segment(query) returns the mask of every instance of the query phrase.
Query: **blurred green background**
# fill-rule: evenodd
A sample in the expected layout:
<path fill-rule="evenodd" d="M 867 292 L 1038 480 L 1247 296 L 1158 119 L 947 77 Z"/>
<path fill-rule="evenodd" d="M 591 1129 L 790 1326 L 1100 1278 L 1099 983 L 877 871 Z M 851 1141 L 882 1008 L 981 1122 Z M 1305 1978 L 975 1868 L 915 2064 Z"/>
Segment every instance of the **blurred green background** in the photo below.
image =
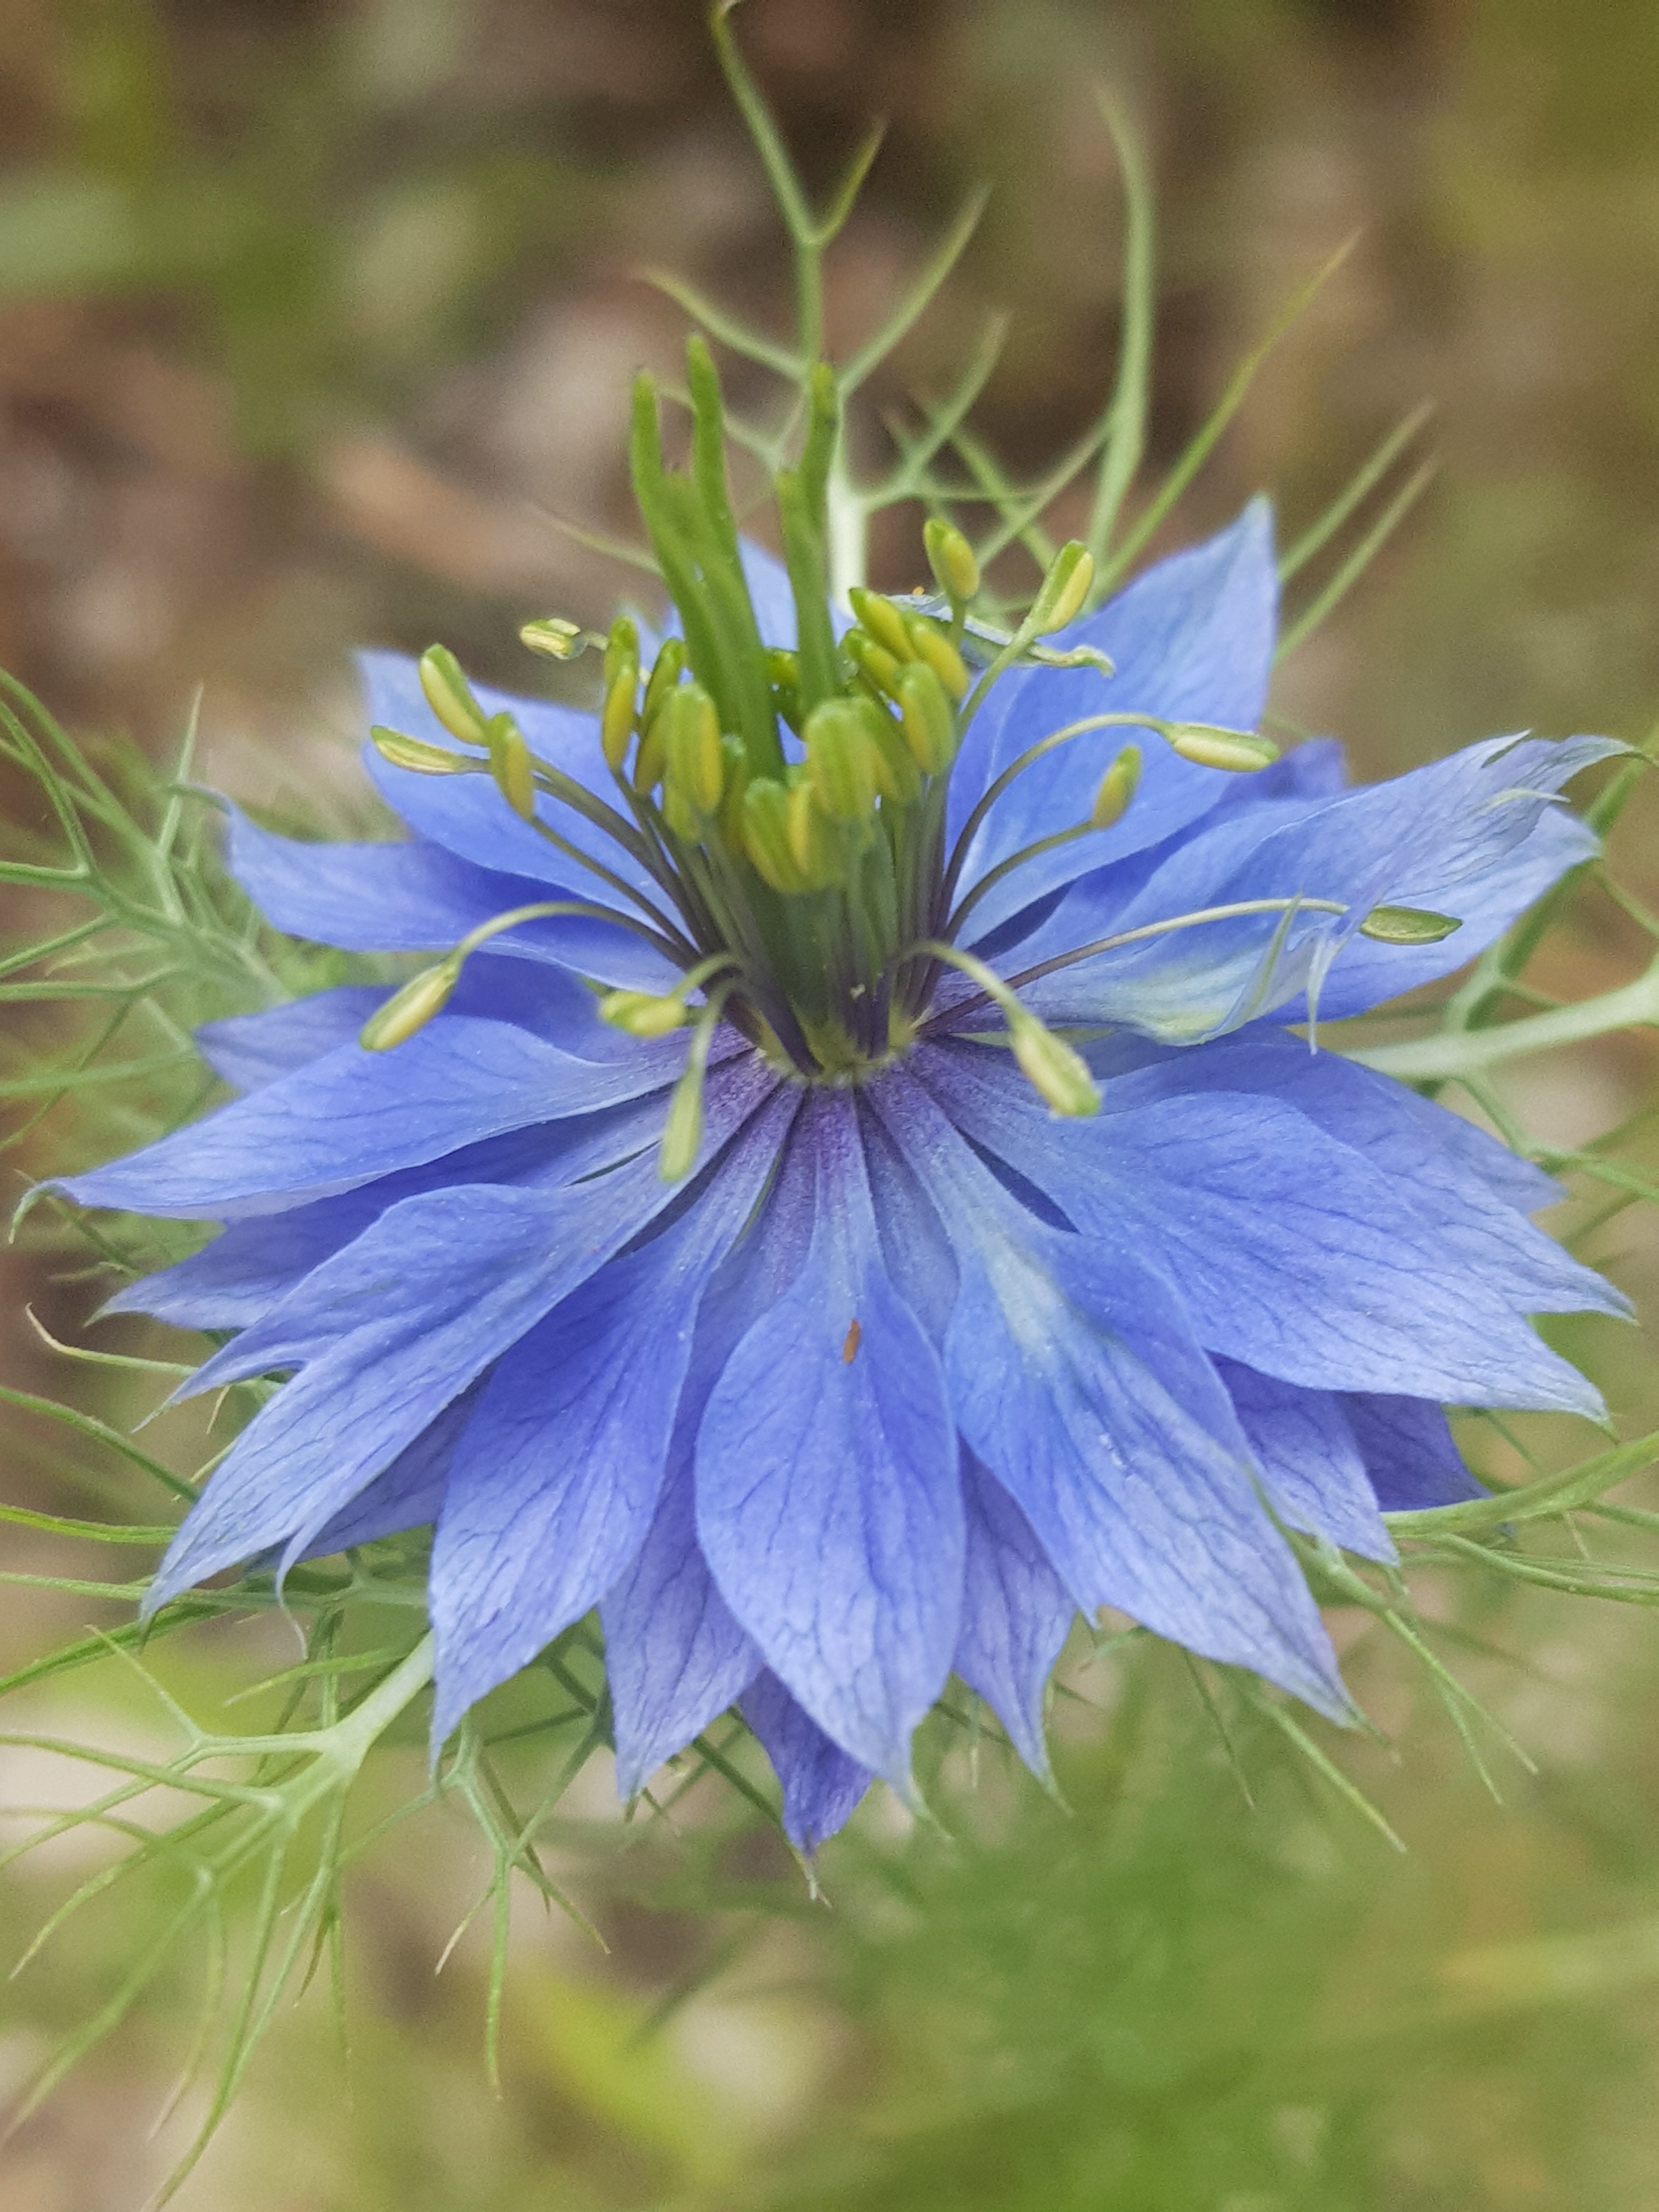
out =
<path fill-rule="evenodd" d="M 578 2212 L 677 2205 L 1214 2212 L 1636 2212 L 1659 2201 L 1659 1762 L 1652 1745 L 1659 1636 L 1638 1611 L 1477 1593 L 1443 1600 L 1465 1632 L 1521 1660 L 1470 1659 L 1471 1678 L 1530 1751 L 1494 1806 L 1405 1662 L 1359 1640 L 1354 1683 L 1401 1747 L 1345 1755 L 1410 1848 L 1399 1857 L 1265 1731 L 1226 1750 L 1172 1654 L 1081 1669 L 1058 1720 L 1066 1812 L 990 1762 L 945 1839 L 874 1802 L 823 1863 L 823 1902 L 729 1803 L 628 1844 L 599 1782 L 564 1808 L 553 1856 L 609 1948 L 528 1900 L 520 1911 L 498 2096 L 482 2065 L 482 1945 L 433 1966 L 481 1878 L 476 1837 L 441 1817 L 367 1864 L 350 1899 L 350 2051 L 343 2057 L 320 1990 L 283 2020 L 229 2124 L 178 2201 L 195 2212 Z M 350 643 L 450 641 L 481 672 L 525 684 L 517 623 L 555 610 L 602 622 L 624 576 L 547 520 L 627 528 L 621 446 L 629 371 L 673 362 L 682 318 L 635 275 L 660 262 L 775 322 L 788 295 L 779 234 L 689 0 L 4 0 L 0 34 L 0 657 L 75 726 L 168 744 L 201 683 L 206 779 L 261 803 L 352 814 Z M 876 409 L 939 386 L 991 305 L 1017 317 L 980 424 L 1011 465 L 1035 468 L 1098 408 L 1116 341 L 1117 191 L 1091 85 L 1107 78 L 1139 122 L 1158 176 L 1163 222 L 1152 473 L 1177 453 L 1283 297 L 1351 231 L 1361 240 L 1271 366 L 1163 542 L 1216 525 L 1263 485 L 1297 530 L 1395 418 L 1431 398 L 1437 482 L 1355 594 L 1282 672 L 1280 712 L 1347 737 L 1367 773 L 1390 771 L 1498 729 L 1646 731 L 1659 699 L 1659 10 L 1630 0 L 746 0 L 740 31 L 811 182 L 831 178 L 873 112 L 893 127 L 831 273 L 834 334 L 854 341 L 974 181 L 996 193 L 956 286 L 884 377 Z M 190 2039 L 185 1973 L 0 2149 L 5 2212 L 128 2212 L 166 2172 L 178 2138 L 149 2134 Z M 1577 1143 L 1649 1103 L 1653 1052 L 1631 1038 L 1519 1073 L 1511 1096 L 1540 1134 Z M 0 1996 L 0 2092 L 15 2087 L 107 1986 L 109 1925 L 63 1948 Z M 0 1256 L 0 1364 L 14 1384 L 70 1395 L 87 1386 L 23 1322 L 28 1300 L 69 1330 L 85 1308 L 17 1254 Z M 204 1715 L 275 1646 L 263 1631 L 200 1632 L 173 1681 Z M 1629 972 L 1617 915 L 1593 906 L 1546 951 L 1549 981 L 1589 989 Z M 132 1684 L 85 1677 L 50 1709 L 59 1729 L 160 1741 Z M 101 1846 L 72 1843 L 5 1887 L 0 1937 L 9 1954 Z M 0 1666 L 111 1612 L 13 1594 L 0 1626 Z M 1592 1248 L 1639 1297 L 1659 1288 L 1653 1231 L 1626 1212 Z M 1646 1350 L 1622 1352 L 1609 1383 L 1626 1434 L 1659 1419 Z M 19 1429 L 8 1452 L 7 1494 L 82 1510 Z M 23 1805 L 65 1783 L 20 1752 L 0 1753 L 0 1799 Z M 1653 896 L 1649 812 L 1623 832 L 1622 879 Z M 878 581 L 914 581 L 915 548 L 896 530 L 878 545 Z M 74 1573 L 73 1553 L 6 1535 L 16 1561 Z M 9 1160 L 15 1179 L 47 1164 L 40 1140 Z"/>

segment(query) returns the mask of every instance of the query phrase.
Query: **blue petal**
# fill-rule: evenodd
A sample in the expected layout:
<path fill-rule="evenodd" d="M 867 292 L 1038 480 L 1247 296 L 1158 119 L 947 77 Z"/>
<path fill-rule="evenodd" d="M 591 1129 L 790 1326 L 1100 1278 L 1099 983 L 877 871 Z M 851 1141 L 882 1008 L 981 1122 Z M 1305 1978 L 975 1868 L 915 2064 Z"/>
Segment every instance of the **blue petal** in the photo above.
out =
<path fill-rule="evenodd" d="M 358 951 L 446 951 L 476 927 L 501 914 L 557 896 L 592 903 L 594 888 L 576 881 L 532 880 L 474 867 L 433 843 L 307 843 L 268 833 L 233 809 L 230 818 L 229 866 L 236 880 L 274 926 L 293 935 Z M 578 916 L 532 921 L 491 939 L 478 959 L 512 958 L 562 966 L 619 988 L 663 989 L 678 979 L 678 970 L 647 940 L 623 926 Z"/>
<path fill-rule="evenodd" d="M 433 1745 L 441 1747 L 463 1712 L 512 1675 L 609 1591 L 642 1544 L 657 1504 L 700 1301 L 708 1278 L 741 1231 L 771 1170 L 799 1102 L 793 1088 L 781 1091 L 742 1133 L 708 1188 L 679 1220 L 640 1249 L 604 1268 L 505 1353 L 484 1388 L 451 1471 L 432 1556 L 430 1610 L 438 1647 Z"/>
<path fill-rule="evenodd" d="M 742 1712 L 766 1751 L 783 1788 L 783 1828 L 797 1850 L 809 1858 L 846 1824 L 873 1779 L 870 1769 L 851 1758 L 813 1722 L 771 1671 L 763 1671 L 742 1697 Z"/>
<path fill-rule="evenodd" d="M 476 1385 L 454 1400 L 392 1463 L 306 1544 L 304 1557 L 319 1558 L 395 1534 L 430 1525 L 438 1518 L 454 1452 L 478 1400 Z"/>
<path fill-rule="evenodd" d="M 365 1023 L 388 995 L 390 986 L 343 986 L 263 1011 L 204 1024 L 194 1033 L 198 1048 L 221 1079 L 242 1091 L 251 1091 L 355 1040 Z"/>
<path fill-rule="evenodd" d="M 946 1338 L 945 1364 L 952 1407 L 967 1443 L 1017 1500 L 1048 1555 L 1085 1611 L 1109 1604 L 1200 1654 L 1250 1668 L 1339 1718 L 1348 1710 L 1328 1639 L 1295 1559 L 1256 1497 L 1245 1451 L 1218 1443 L 1164 1382 L 1184 1322 L 1171 1301 L 1158 1313 L 1157 1278 L 1134 1269 L 1130 1249 L 1091 1249 L 1089 1240 L 1049 1230 L 1013 1200 L 926 1093 L 901 1073 L 872 1088 L 872 1101 L 939 1197 L 962 1270 L 962 1288 Z"/>
<path fill-rule="evenodd" d="M 650 1530 L 632 1564 L 602 1603 L 607 1681 L 612 1702 L 618 1791 L 631 1799 L 661 1764 L 701 1733 L 735 1701 L 761 1667 L 761 1655 L 732 1616 L 714 1583 L 696 1541 L 690 1446 L 677 1437 L 674 1452 L 680 1463 L 670 1468 Z"/>
<path fill-rule="evenodd" d="M 624 1060 L 603 1064 L 577 1059 L 520 1030 L 501 1024 L 445 1015 L 387 1054 L 367 1051 L 353 1042 L 123 1159 L 64 1182 L 61 1187 L 81 1204 L 188 1218 L 228 1218 L 279 1212 L 527 1125 L 580 1114 L 665 1089 L 674 1081 L 684 1045 L 672 1037 L 644 1044 Z"/>
<path fill-rule="evenodd" d="M 1076 1607 L 1018 1504 L 971 1455 L 964 1452 L 963 1474 L 967 1536 L 963 1611 L 953 1671 L 994 1711 L 1027 1765 L 1045 1779 L 1049 1770 L 1043 1723 L 1045 1687 L 1075 1617 Z"/>
<path fill-rule="evenodd" d="M 516 1131 L 374 1181 L 354 1190 L 287 1211 L 238 1221 L 186 1261 L 130 1284 L 108 1301 L 103 1312 L 141 1312 L 183 1328 L 242 1328 L 259 1319 L 314 1267 L 349 1243 L 398 1200 L 430 1190 L 467 1182 L 557 1188 L 617 1166 L 658 1142 L 665 1109 L 661 1093 L 616 1108 Z"/>
<path fill-rule="evenodd" d="M 1513 865 L 1547 815 L 1559 811 L 1558 789 L 1578 770 L 1623 748 L 1599 738 L 1489 741 L 1391 781 L 1358 789 L 1325 805 L 1228 811 L 1190 838 L 1172 844 L 1163 863 L 1126 902 L 1106 876 L 1085 880 L 1004 964 L 1016 973 L 1097 939 L 1221 906 L 1261 900 L 1337 902 L 1340 914 L 1304 906 L 1196 924 L 1101 954 L 1033 982 L 1021 995 L 1048 1021 L 1127 1025 L 1170 1043 L 1198 1043 L 1320 991 L 1328 972 L 1376 904 L 1423 905 L 1458 916 L 1468 909 L 1478 928 L 1493 934 L 1535 894 L 1536 871 Z M 1548 832 L 1545 853 L 1565 864 L 1595 849 L 1588 830 Z M 1389 996 L 1413 980 L 1404 967 L 1377 988 Z"/>
<path fill-rule="evenodd" d="M 546 885 L 590 884 L 580 896 L 607 896 L 598 881 L 513 813 L 488 774 L 435 775 L 392 767 L 370 744 L 364 750 L 366 769 L 387 804 L 416 831 L 482 869 L 505 872 Z M 574 780 L 594 800 L 617 811 L 620 793 L 603 755 L 598 717 L 550 702 L 523 698 L 477 685 L 475 694 L 486 714 L 507 710 L 516 719 L 532 750 Z M 369 720 L 454 752 L 459 750 L 424 701 L 416 662 L 399 654 L 376 651 L 358 656 Z M 537 801 L 538 817 L 562 837 L 642 891 L 652 889 L 652 878 L 619 843 L 573 808 L 542 793 Z"/>
<path fill-rule="evenodd" d="M 1391 1562 L 1397 1554 L 1377 1513 L 1375 1495 L 1341 1399 L 1330 1393 L 1306 1390 L 1227 1361 L 1217 1362 L 1261 1472 L 1262 1482 L 1275 1510 L 1286 1524 L 1370 1559 Z"/>
<path fill-rule="evenodd" d="M 489 1364 L 677 1200 L 648 1156 L 608 1176 L 554 1192 L 475 1186 L 411 1198 L 393 1207 L 352 1244 L 316 1269 L 289 1297 L 198 1370 L 192 1388 L 295 1366 L 302 1370 L 260 1409 L 216 1473 L 171 1547 L 147 1603 L 151 1609 L 201 1577 L 283 1541 L 292 1559 Z M 775 1080 L 752 1063 L 708 1084 L 703 1162 L 712 1158 L 776 1088 Z"/>
<path fill-rule="evenodd" d="M 964 1539 L 956 1444 L 938 1361 L 918 1321 L 894 1289 L 881 1258 L 852 1096 L 826 1090 L 807 1098 L 784 1174 L 812 1183 L 817 1219 L 801 1273 L 739 1343 L 714 1389 L 700 1431 L 696 1455 L 699 1541 L 728 1606 L 797 1699 L 842 1748 L 909 1791 L 909 1738 L 947 1677 L 960 1615 Z"/>
<path fill-rule="evenodd" d="M 1020 753 L 1054 730 L 1092 714 L 1139 710 L 1161 717 L 1253 728 L 1265 705 L 1275 636 L 1277 596 L 1271 509 L 1258 500 L 1218 537 L 1158 563 L 1102 609 L 1049 641 L 1060 647 L 1088 642 L 1104 650 L 1116 664 L 1116 675 L 1104 681 L 1097 671 L 1017 670 L 1002 678 L 971 727 L 951 781 L 951 836 L 956 836 L 971 804 Z M 1151 732 L 1110 726 L 1063 745 L 1021 775 L 976 835 L 962 881 L 967 886 L 1006 857 L 1068 823 L 1087 821 L 1100 775 L 1126 742 L 1139 743 L 1145 763 L 1136 798 L 1120 823 L 1024 866 L 981 906 L 980 926 L 985 929 L 1055 886 L 1170 836 L 1227 799 L 1237 778 L 1183 761 Z"/>
<path fill-rule="evenodd" d="M 1442 1406 L 1419 1399 L 1396 1395 L 1358 1395 L 1343 1397 L 1341 1403 L 1364 1462 L 1380 1508 L 1384 1511 L 1422 1510 L 1478 1499 L 1488 1495 L 1470 1474 L 1456 1448 Z"/>
<path fill-rule="evenodd" d="M 1178 1097 L 1083 1122 L 1057 1123 L 1037 1110 L 1016 1117 L 990 1082 L 975 1079 L 969 1047 L 922 1063 L 956 1118 L 1043 1190 L 1082 1231 L 1152 1255 L 1179 1293 L 1203 1345 L 1262 1372 L 1315 1389 L 1401 1392 L 1460 1404 L 1522 1407 L 1601 1415 L 1599 1394 L 1523 1323 L 1484 1267 L 1461 1255 L 1433 1200 L 1422 1200 L 1279 1100 L 1232 1091 Z"/>
<path fill-rule="evenodd" d="M 1301 1113 L 1385 1176 L 1419 1209 L 1432 1212 L 1448 1252 L 1492 1285 L 1512 1310 L 1524 1314 L 1593 1310 L 1626 1318 L 1631 1304 L 1615 1287 L 1573 1257 L 1517 1211 L 1517 1200 L 1534 1206 L 1557 1194 L 1553 1183 L 1469 1124 L 1381 1075 L 1325 1053 L 1313 1054 L 1291 1038 L 1251 1031 L 1218 1047 L 1182 1053 L 1110 1085 L 1108 1112 L 1124 1112 L 1182 1094 L 1267 1092 Z"/>

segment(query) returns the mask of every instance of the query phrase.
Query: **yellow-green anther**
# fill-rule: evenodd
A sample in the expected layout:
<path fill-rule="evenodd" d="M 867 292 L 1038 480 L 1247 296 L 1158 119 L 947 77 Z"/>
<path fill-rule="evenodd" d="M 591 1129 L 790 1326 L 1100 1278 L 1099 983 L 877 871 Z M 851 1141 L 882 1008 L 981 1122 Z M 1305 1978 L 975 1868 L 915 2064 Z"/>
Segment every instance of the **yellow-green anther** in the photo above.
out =
<path fill-rule="evenodd" d="M 1253 772 L 1269 766 L 1279 757 L 1279 748 L 1273 739 L 1256 732 L 1200 723 L 1178 723 L 1167 726 L 1164 732 L 1173 750 L 1182 757 L 1196 763 L 1232 772 Z"/>
<path fill-rule="evenodd" d="M 1101 1097 L 1085 1063 L 1072 1046 L 1049 1030 L 1036 1017 L 1022 1008 L 1010 1022 L 1010 1042 L 1016 1061 L 1024 1075 L 1056 1115 L 1076 1117 L 1090 1115 L 1100 1110 Z"/>
<path fill-rule="evenodd" d="M 635 754 L 632 778 L 635 789 L 642 794 L 653 791 L 662 781 L 665 763 L 665 720 L 660 711 L 647 725 L 641 716 L 641 733 Z"/>
<path fill-rule="evenodd" d="M 664 703 L 661 721 L 665 756 L 664 774 L 666 785 L 696 814 L 708 817 L 718 807 L 724 786 L 724 755 L 718 715 L 711 696 L 696 683 L 678 686 Z"/>
<path fill-rule="evenodd" d="M 756 871 L 774 890 L 787 895 L 807 888 L 790 848 L 787 822 L 789 795 L 787 787 L 776 779 L 763 777 L 753 780 L 743 794 L 740 811 L 742 845 Z"/>
<path fill-rule="evenodd" d="M 955 717 L 943 683 L 928 663 L 918 661 L 902 671 L 896 689 L 905 737 L 917 766 L 927 775 L 941 775 L 952 760 L 956 744 Z"/>
<path fill-rule="evenodd" d="M 785 817 L 789 850 L 805 886 L 809 890 L 823 890 L 843 881 L 845 871 L 841 835 L 822 810 L 811 781 L 804 779 L 789 789 Z"/>
<path fill-rule="evenodd" d="M 461 960 L 453 956 L 421 972 L 385 1002 L 365 1024 L 358 1040 L 365 1049 L 374 1051 L 390 1050 L 416 1034 L 448 1003 L 461 974 Z"/>
<path fill-rule="evenodd" d="M 534 769 L 526 741 L 513 717 L 504 711 L 489 717 L 484 737 L 489 750 L 490 767 L 495 783 L 514 813 L 526 821 L 534 820 L 536 792 Z"/>
<path fill-rule="evenodd" d="M 916 657 L 933 669 L 952 700 L 959 702 L 967 693 L 970 682 L 969 672 L 958 650 L 936 626 L 924 619 L 911 618 L 906 625 Z"/>
<path fill-rule="evenodd" d="M 1123 817 L 1133 797 L 1139 782 L 1142 763 L 1141 750 L 1133 744 L 1123 747 L 1102 776 L 1091 813 L 1091 827 L 1099 831 L 1111 827 Z"/>
<path fill-rule="evenodd" d="M 854 586 L 848 594 L 849 601 L 863 630 L 896 660 L 903 663 L 915 657 L 915 649 L 902 617 L 892 602 L 881 595 L 860 586 Z"/>
<path fill-rule="evenodd" d="M 486 716 L 476 700 L 455 656 L 443 646 L 432 646 L 422 655 L 417 670 L 424 696 L 442 726 L 463 743 L 484 744 Z"/>
<path fill-rule="evenodd" d="M 422 774 L 441 775 L 477 772 L 485 765 L 475 757 L 459 755 L 448 749 L 438 747 L 383 726 L 374 726 L 370 738 L 380 756 L 392 766 Z"/>
<path fill-rule="evenodd" d="M 1065 628 L 1081 611 L 1093 581 L 1095 565 L 1092 555 L 1080 541 L 1069 541 L 1058 553 L 1045 576 L 1028 618 L 1033 634 L 1040 636 Z"/>
<path fill-rule="evenodd" d="M 621 771 L 634 731 L 639 676 L 637 663 L 624 659 L 620 662 L 607 688 L 601 714 L 601 743 L 605 757 L 614 774 Z"/>
<path fill-rule="evenodd" d="M 658 994 L 621 989 L 607 992 L 600 1000 L 599 1009 L 602 1020 L 638 1038 L 653 1038 L 669 1034 L 691 1019 L 683 999 L 677 994 Z"/>
<path fill-rule="evenodd" d="M 637 672 L 640 659 L 639 636 L 635 623 L 627 616 L 620 616 L 613 622 L 605 643 L 603 675 L 605 690 L 609 691 L 624 665 L 632 665 Z"/>
<path fill-rule="evenodd" d="M 849 631 L 842 641 L 843 648 L 855 667 L 879 690 L 895 696 L 901 668 L 908 663 L 902 661 L 859 629 Z"/>
<path fill-rule="evenodd" d="M 1385 905 L 1374 908 L 1359 925 L 1359 934 L 1388 944 L 1407 946 L 1432 944 L 1443 940 L 1462 926 L 1461 919 L 1431 910 Z"/>
<path fill-rule="evenodd" d="M 590 640 L 581 625 L 562 617 L 546 617 L 525 623 L 519 631 L 520 641 L 534 653 L 563 662 L 579 656 Z"/>
<path fill-rule="evenodd" d="M 867 724 L 875 744 L 878 784 L 883 798 L 905 806 L 913 804 L 921 793 L 922 774 L 912 754 L 902 722 L 884 709 L 868 702 Z"/>
<path fill-rule="evenodd" d="M 939 517 L 928 519 L 923 528 L 924 545 L 929 564 L 940 591 L 957 605 L 971 602 L 978 593 L 981 580 L 978 562 L 965 535 L 956 526 Z"/>
<path fill-rule="evenodd" d="M 667 694 L 678 684 L 686 664 L 686 651 L 684 641 L 670 637 L 660 648 L 648 678 L 640 718 L 642 728 L 648 728 Z"/>
<path fill-rule="evenodd" d="M 852 824 L 865 824 L 873 817 L 879 781 L 879 756 L 860 702 L 842 697 L 824 702 L 807 718 L 803 734 L 807 750 L 807 772 L 818 805 L 833 819 Z M 809 866 L 797 846 L 797 857 L 805 870 Z"/>
<path fill-rule="evenodd" d="M 790 728 L 799 733 L 800 715 L 798 658 L 794 653 L 781 648 L 769 648 L 766 656 L 769 678 L 776 710 Z"/>

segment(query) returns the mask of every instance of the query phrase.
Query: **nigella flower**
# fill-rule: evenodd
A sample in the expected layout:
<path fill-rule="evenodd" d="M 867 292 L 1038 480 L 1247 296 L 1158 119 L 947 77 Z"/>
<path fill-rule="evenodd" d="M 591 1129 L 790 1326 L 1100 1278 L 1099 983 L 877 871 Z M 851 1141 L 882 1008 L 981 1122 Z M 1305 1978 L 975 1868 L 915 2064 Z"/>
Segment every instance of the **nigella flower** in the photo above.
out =
<path fill-rule="evenodd" d="M 233 869 L 277 927 L 349 950 L 444 954 L 398 994 L 352 986 L 205 1030 L 202 1048 L 242 1097 L 198 1124 L 64 1186 L 85 1204 L 225 1224 L 208 1246 L 113 1303 L 231 1336 L 191 1386 L 287 1375 L 228 1452 L 165 1559 L 150 1602 L 251 1559 L 291 1562 L 429 1523 L 438 1747 L 473 1704 L 597 1607 L 625 1793 L 735 1702 L 781 1775 L 789 1833 L 808 1849 L 842 1824 L 874 1773 L 909 1792 L 912 1735 L 954 1672 L 1042 1771 L 1044 1685 L 1076 1615 L 1107 1607 L 1342 1718 L 1346 1692 L 1285 1528 L 1388 1560 L 1383 1512 L 1474 1495 L 1442 1405 L 1599 1412 L 1596 1392 L 1538 1338 L 1527 1316 L 1622 1303 L 1528 1220 L 1554 1193 L 1547 1178 L 1450 1112 L 1310 1042 L 1305 1030 L 1452 971 L 1594 846 L 1558 795 L 1606 743 L 1496 740 L 1379 786 L 1346 789 L 1336 747 L 1315 741 L 1279 759 L 1256 737 L 1274 639 L 1275 575 L 1265 507 L 1084 615 L 1088 558 L 1068 547 L 1024 625 L 1000 636 L 969 615 L 978 583 L 965 540 L 930 532 L 939 599 L 826 607 L 823 559 L 825 385 L 800 471 L 780 480 L 787 571 L 736 539 L 726 503 L 711 370 L 694 355 L 697 446 L 688 477 L 663 468 L 648 392 L 635 419 L 635 482 L 678 618 L 661 647 L 622 620 L 609 636 L 600 714 L 471 691 L 447 655 L 367 657 L 371 775 L 413 833 L 405 843 L 301 844 L 232 817 Z"/>

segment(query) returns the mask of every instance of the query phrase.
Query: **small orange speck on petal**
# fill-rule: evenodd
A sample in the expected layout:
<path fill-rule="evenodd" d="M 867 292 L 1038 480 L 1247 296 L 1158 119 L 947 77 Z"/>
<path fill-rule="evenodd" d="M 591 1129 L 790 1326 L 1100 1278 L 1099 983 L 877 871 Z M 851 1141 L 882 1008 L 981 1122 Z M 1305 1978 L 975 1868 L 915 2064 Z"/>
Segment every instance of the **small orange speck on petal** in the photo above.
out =
<path fill-rule="evenodd" d="M 861 1339 L 861 1325 L 855 1317 L 850 1323 L 844 1342 L 842 1352 L 843 1363 L 850 1364 L 857 1354 Z"/>

